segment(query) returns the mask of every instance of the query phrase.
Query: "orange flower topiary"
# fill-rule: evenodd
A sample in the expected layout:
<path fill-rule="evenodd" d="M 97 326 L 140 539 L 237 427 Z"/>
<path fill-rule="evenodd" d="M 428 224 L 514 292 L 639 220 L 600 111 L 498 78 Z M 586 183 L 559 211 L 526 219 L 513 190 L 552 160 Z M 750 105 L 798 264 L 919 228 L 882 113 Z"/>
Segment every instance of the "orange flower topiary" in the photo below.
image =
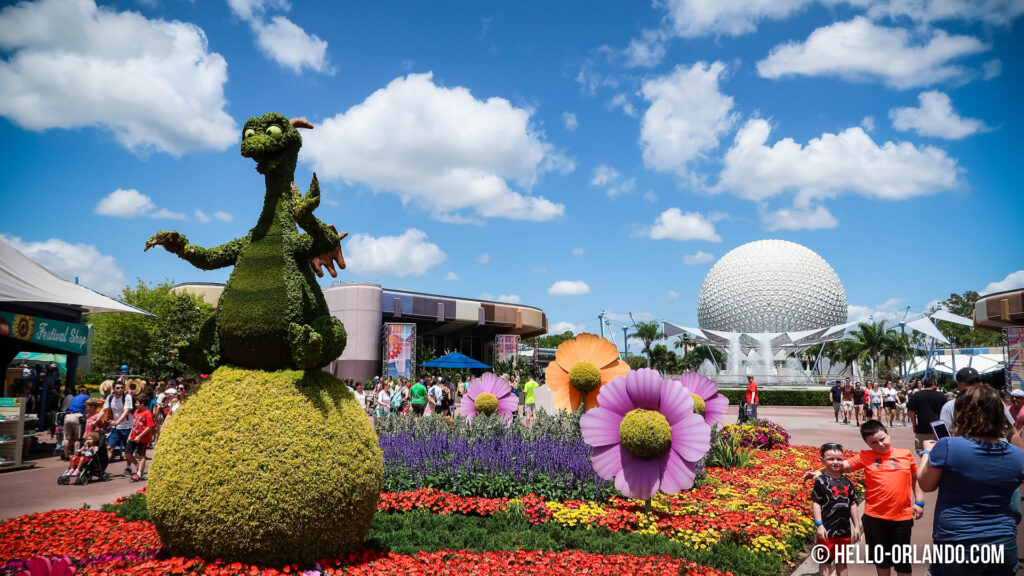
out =
<path fill-rule="evenodd" d="M 616 346 L 611 342 L 592 334 L 584 333 L 571 340 L 566 340 L 557 348 L 555 361 L 549 364 L 546 370 L 546 382 L 553 393 L 555 409 L 576 411 L 586 397 L 586 410 L 599 406 L 597 398 L 600 387 L 619 376 L 624 376 L 629 370 L 629 366 L 620 360 Z"/>

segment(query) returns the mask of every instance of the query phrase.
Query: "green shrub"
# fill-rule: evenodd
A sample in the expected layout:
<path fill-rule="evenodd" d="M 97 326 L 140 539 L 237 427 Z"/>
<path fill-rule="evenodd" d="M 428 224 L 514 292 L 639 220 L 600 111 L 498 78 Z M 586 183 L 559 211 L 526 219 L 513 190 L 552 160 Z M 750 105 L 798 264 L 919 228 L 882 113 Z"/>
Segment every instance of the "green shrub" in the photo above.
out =
<path fill-rule="evenodd" d="M 147 505 L 147 498 L 145 493 L 133 494 L 125 498 L 119 503 L 105 504 L 101 506 L 100 510 L 104 512 L 112 512 L 123 519 L 131 521 L 150 521 L 150 516 Z"/>
<path fill-rule="evenodd" d="M 753 463 L 753 450 L 740 446 L 740 438 L 736 435 L 729 436 L 723 434 L 717 425 L 712 427 L 711 446 L 704 460 L 706 466 L 719 467 L 726 469 L 741 468 L 750 468 Z"/>
<path fill-rule="evenodd" d="M 828 396 L 828 390 L 782 390 L 759 388 L 758 395 L 761 406 L 831 406 Z M 719 392 L 728 398 L 730 405 L 739 405 L 745 396 L 745 389 L 720 389 Z"/>
<path fill-rule="evenodd" d="M 448 549 L 468 549 L 476 552 L 518 550 L 534 550 L 553 551 L 574 550 L 607 555 L 626 554 L 644 557 L 659 556 L 683 558 L 741 576 L 775 576 L 781 572 L 782 560 L 780 556 L 755 551 L 734 543 L 712 544 L 708 550 L 698 550 L 684 546 L 660 534 L 645 534 L 629 532 L 614 532 L 602 527 L 567 527 L 551 521 L 534 526 L 520 513 L 509 511 L 489 517 L 481 517 L 452 514 L 433 515 L 423 509 L 405 513 L 379 513 L 375 518 L 366 544 L 401 554 L 415 554 L 421 551 L 430 552 Z M 805 542 L 787 542 L 792 552 L 803 549 Z"/>
<path fill-rule="evenodd" d="M 360 545 L 371 523 L 382 484 L 383 460 L 377 439 L 365 414 L 341 381 L 322 371 L 267 372 L 223 367 L 167 422 L 155 452 L 148 487 L 149 512 L 164 544 L 175 554 L 279 566 L 292 563 L 309 564 L 322 558 L 338 556 Z"/>

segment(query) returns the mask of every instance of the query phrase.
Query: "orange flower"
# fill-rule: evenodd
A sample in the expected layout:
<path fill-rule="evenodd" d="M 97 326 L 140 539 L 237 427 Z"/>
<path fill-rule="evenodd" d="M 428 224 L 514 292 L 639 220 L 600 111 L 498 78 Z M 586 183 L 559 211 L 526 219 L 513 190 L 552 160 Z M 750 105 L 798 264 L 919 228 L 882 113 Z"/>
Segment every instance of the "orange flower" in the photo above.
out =
<path fill-rule="evenodd" d="M 597 398 L 600 387 L 619 376 L 624 376 L 629 370 L 629 366 L 619 360 L 618 351 L 614 344 L 593 334 L 584 333 L 571 340 L 564 341 L 557 349 L 555 361 L 549 364 L 546 370 L 546 382 L 552 391 L 555 409 L 574 411 L 581 405 L 585 393 L 587 410 L 599 406 Z"/>

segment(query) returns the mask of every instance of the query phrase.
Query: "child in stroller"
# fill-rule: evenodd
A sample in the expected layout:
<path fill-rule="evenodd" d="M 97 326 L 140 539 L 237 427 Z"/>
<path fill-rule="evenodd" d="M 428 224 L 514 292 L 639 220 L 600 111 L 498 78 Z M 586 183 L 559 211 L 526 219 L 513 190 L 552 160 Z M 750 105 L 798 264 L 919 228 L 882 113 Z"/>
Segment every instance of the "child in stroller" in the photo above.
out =
<path fill-rule="evenodd" d="M 105 472 L 106 464 L 106 452 L 102 448 L 102 434 L 98 432 L 91 432 L 85 439 L 82 448 L 71 458 L 69 467 L 58 479 L 58 484 L 67 486 L 72 480 L 79 485 L 86 485 L 93 479 L 107 480 L 108 478 Z"/>

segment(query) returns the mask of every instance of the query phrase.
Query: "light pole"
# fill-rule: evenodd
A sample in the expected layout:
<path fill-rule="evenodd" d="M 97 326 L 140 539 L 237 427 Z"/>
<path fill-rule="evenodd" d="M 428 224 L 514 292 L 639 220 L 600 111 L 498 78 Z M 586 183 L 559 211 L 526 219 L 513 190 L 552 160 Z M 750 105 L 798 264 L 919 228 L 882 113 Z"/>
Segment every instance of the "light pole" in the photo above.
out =
<path fill-rule="evenodd" d="M 628 338 L 627 336 L 628 326 L 623 324 L 622 328 L 623 332 L 624 344 L 624 361 L 628 362 Z"/>

